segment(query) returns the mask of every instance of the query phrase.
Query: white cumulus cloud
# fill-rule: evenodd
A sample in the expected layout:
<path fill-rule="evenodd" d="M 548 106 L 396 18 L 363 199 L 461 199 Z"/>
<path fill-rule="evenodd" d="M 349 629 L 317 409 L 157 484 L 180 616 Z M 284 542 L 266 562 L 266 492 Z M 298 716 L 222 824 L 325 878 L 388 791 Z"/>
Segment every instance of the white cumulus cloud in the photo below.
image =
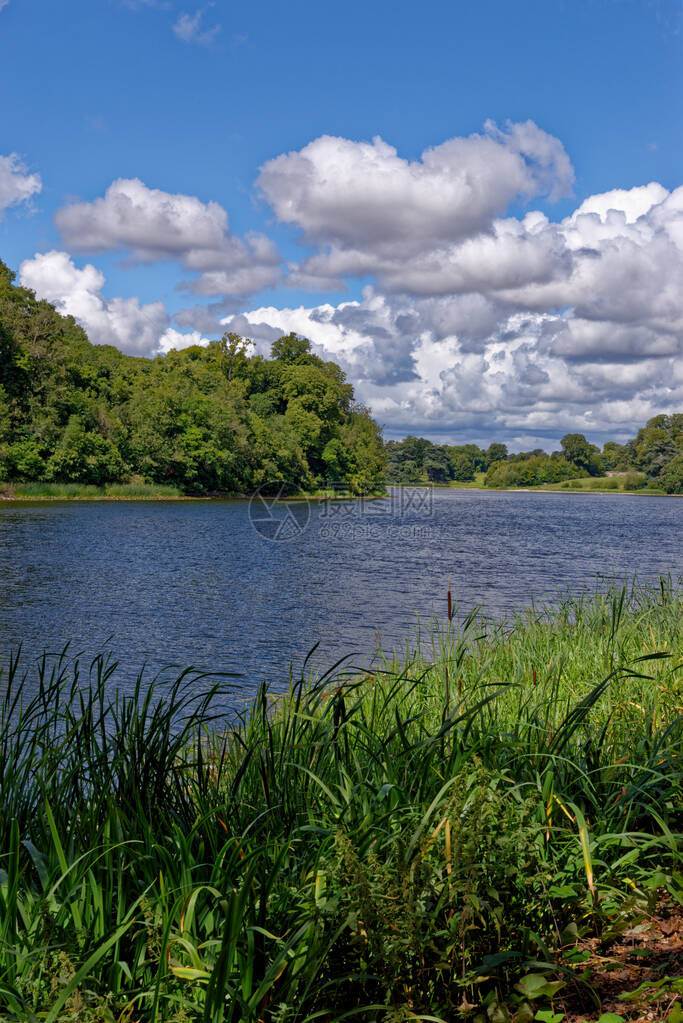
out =
<path fill-rule="evenodd" d="M 491 228 L 494 218 L 507 210 L 511 202 L 543 194 L 558 195 L 570 192 L 575 175 L 562 143 L 530 121 L 523 124 L 509 124 L 502 130 L 488 122 L 483 134 L 454 138 L 424 152 L 420 160 L 411 161 L 399 156 L 396 149 L 377 136 L 370 144 L 326 135 L 311 142 L 300 151 L 284 154 L 262 165 L 257 184 L 281 221 L 301 228 L 305 242 L 324 247 L 302 270 L 325 275 L 380 273 L 388 266 L 440 248 Z"/>
<path fill-rule="evenodd" d="M 24 261 L 21 265 L 19 273 L 21 285 L 35 291 L 37 296 L 54 304 L 60 313 L 72 316 L 85 330 L 93 343 L 113 345 L 129 355 L 148 356 L 193 344 L 207 343 L 197 331 L 187 336 L 169 327 L 170 317 L 162 301 L 142 305 L 138 298 L 107 298 L 101 293 L 105 283 L 104 275 L 90 263 L 79 270 L 67 253 L 54 250 Z"/>
<path fill-rule="evenodd" d="M 628 438 L 647 418 L 661 411 L 678 411 L 683 405 L 683 343 L 681 337 L 664 336 L 642 327 L 605 329 L 605 325 L 575 317 L 571 310 L 531 312 L 477 294 L 424 298 L 381 293 L 366 287 L 362 301 L 294 308 L 262 307 L 224 320 L 225 326 L 256 339 L 263 353 L 280 333 L 295 331 L 313 340 L 316 352 L 340 363 L 356 385 L 357 396 L 369 405 L 390 436 L 420 432 L 434 437 L 485 440 L 495 436 L 518 446 L 525 434 L 549 437 L 544 446 L 553 448 L 554 439 L 569 431 L 582 431 L 597 439 Z"/>
<path fill-rule="evenodd" d="M 254 338 L 263 353 L 280 334 L 295 331 L 311 338 L 317 352 L 341 363 L 363 399 L 393 435 L 418 431 L 439 437 L 500 438 L 515 444 L 522 436 L 556 438 L 571 429 L 600 437 L 627 437 L 652 414 L 683 408 L 683 187 L 669 191 L 657 182 L 584 197 L 567 217 L 555 217 L 534 207 L 537 200 L 571 193 L 574 170 L 561 142 L 531 121 L 498 126 L 488 122 L 481 133 L 447 140 L 410 161 L 380 137 L 366 143 L 325 135 L 263 164 L 257 184 L 279 221 L 295 229 L 307 252 L 285 269 L 275 244 L 263 234 L 233 235 L 226 210 L 219 203 L 153 189 L 137 179 L 115 180 L 102 197 L 62 207 L 56 221 L 68 248 L 79 253 L 122 252 L 129 263 L 175 262 L 191 276 L 183 287 L 214 302 L 179 311 L 172 326 L 160 302 L 158 331 L 145 334 L 142 321 L 152 313 L 135 299 L 105 299 L 101 275 L 92 265 L 77 269 L 65 253 L 48 253 L 29 262 L 42 290 L 83 322 L 94 338 L 146 353 L 202 342 L 221 316 L 224 326 Z M 249 297 L 281 283 L 304 290 L 341 290 L 360 278 L 365 285 L 360 300 L 310 303 L 294 308 L 248 304 Z"/>
<path fill-rule="evenodd" d="M 32 197 L 40 192 L 42 188 L 41 176 L 36 173 L 30 173 L 16 153 L 12 153 L 7 156 L 0 156 L 0 218 L 5 209 L 16 204 L 29 202 Z M 2 0 L 0 0 L 0 10 L 2 6 Z"/>
<path fill-rule="evenodd" d="M 177 261 L 184 269 L 201 274 L 187 285 L 199 294 L 232 294 L 244 297 L 277 283 L 281 275 L 280 258 L 274 243 L 263 235 L 254 232 L 240 239 L 230 232 L 227 211 L 217 202 L 204 203 L 196 197 L 148 188 L 140 179 L 118 179 L 111 184 L 104 195 L 89 202 L 76 202 L 63 207 L 57 212 L 56 222 L 65 243 L 72 251 L 92 253 L 111 251 L 127 251 L 131 262 Z"/>

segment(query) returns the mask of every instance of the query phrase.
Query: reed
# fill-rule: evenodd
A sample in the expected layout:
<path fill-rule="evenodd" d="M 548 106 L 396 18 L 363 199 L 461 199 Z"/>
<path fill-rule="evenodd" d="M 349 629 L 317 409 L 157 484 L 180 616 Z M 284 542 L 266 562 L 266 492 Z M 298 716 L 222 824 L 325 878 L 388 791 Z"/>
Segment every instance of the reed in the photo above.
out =
<path fill-rule="evenodd" d="M 68 483 L 25 482 L 23 483 L 0 483 L 0 493 L 7 497 L 22 500 L 107 500 L 174 499 L 183 497 L 182 491 L 175 486 L 159 484 L 147 484 L 143 482 L 111 483 L 101 486 L 90 484 Z"/>
<path fill-rule="evenodd" d="M 306 666 L 277 697 L 264 685 L 244 712 L 228 721 L 215 718 L 216 697 L 239 683 L 187 671 L 173 680 L 140 678 L 130 692 L 116 688 L 116 662 L 102 655 L 87 663 L 64 652 L 25 667 L 18 653 L 0 675 L 0 1000 L 2 1021 L 233 1021 L 458 1019 L 490 1006 L 531 969 L 555 977 L 566 934 L 614 929 L 664 893 L 680 893 L 681 591 L 668 581 L 568 599 L 554 606 L 535 607 L 502 624 L 461 610 L 451 595 L 445 622 L 433 622 L 403 654 L 381 657 L 370 673 L 341 664 L 315 678 Z"/>

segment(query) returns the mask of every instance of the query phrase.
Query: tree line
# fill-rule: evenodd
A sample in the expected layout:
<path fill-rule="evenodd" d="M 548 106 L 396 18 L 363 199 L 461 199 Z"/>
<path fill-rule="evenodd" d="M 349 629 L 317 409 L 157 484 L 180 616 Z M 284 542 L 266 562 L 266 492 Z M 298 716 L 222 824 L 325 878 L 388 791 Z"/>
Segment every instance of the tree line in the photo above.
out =
<path fill-rule="evenodd" d="M 577 432 L 563 437 L 560 450 L 509 453 L 505 444 L 492 443 L 485 450 L 474 444 L 448 445 L 413 436 L 383 444 L 380 428 L 358 402 L 340 367 L 313 354 L 310 342 L 292 333 L 273 343 L 270 358 L 252 354 L 252 342 L 231 332 L 206 346 L 194 346 L 151 359 L 128 356 L 111 346 L 93 345 L 73 318 L 58 314 L 52 305 L 14 283 L 14 274 L 0 260 L 0 480 L 96 484 L 135 482 L 176 486 L 187 494 L 248 493 L 265 482 L 280 482 L 311 492 L 332 481 L 357 494 L 376 492 L 387 484 L 467 482 L 479 477 L 487 487 L 531 486 L 610 472 L 636 472 L 668 493 L 683 493 L 683 414 L 654 416 L 626 445 L 608 441 L 601 450 Z"/>
<path fill-rule="evenodd" d="M 110 346 L 93 345 L 73 318 L 60 315 L 53 306 L 14 283 L 14 274 L 0 260 L 0 480 L 100 484 L 130 481 L 173 485 L 190 494 L 247 493 L 266 482 L 279 482 L 311 492 L 331 480 L 345 484 L 352 493 L 370 493 L 384 486 L 386 456 L 380 430 L 365 407 L 358 404 L 341 368 L 314 355 L 309 342 L 291 333 L 273 344 L 270 358 L 252 354 L 251 342 L 231 333 L 205 347 L 195 346 L 149 359 L 129 356 Z"/>
<path fill-rule="evenodd" d="M 505 444 L 493 443 L 485 450 L 474 444 L 457 445 L 435 444 L 424 438 L 410 436 L 401 441 L 387 441 L 387 482 L 397 484 L 469 482 L 482 473 L 484 486 L 495 488 L 538 485 L 583 477 L 601 477 L 610 472 L 640 473 L 643 484 L 651 483 L 668 493 L 683 493 L 683 413 L 653 416 L 638 432 L 636 437 L 624 444 L 608 441 L 601 450 L 579 433 L 569 433 L 562 438 L 560 449 L 549 454 L 541 449 L 510 454 Z"/>

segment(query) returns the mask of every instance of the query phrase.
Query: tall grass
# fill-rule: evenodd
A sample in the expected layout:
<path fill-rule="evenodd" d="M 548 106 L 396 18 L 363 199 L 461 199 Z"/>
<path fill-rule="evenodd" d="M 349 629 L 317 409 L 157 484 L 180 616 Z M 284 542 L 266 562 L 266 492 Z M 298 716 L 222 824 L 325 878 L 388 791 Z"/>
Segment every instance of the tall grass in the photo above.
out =
<path fill-rule="evenodd" d="M 661 890 L 680 891 L 681 592 L 664 580 L 659 586 L 566 600 L 559 608 L 534 608 L 504 625 L 458 614 L 424 632 L 418 648 L 382 661 L 373 673 L 352 673 L 339 666 L 322 678 L 291 678 L 288 694 L 273 699 L 263 685 L 246 713 L 229 723 L 212 718 L 215 691 L 229 684 L 189 671 L 170 685 L 139 683 L 129 695 L 115 692 L 116 664 L 100 656 L 84 668 L 63 655 L 26 668 L 15 657 L 3 675 L 0 714 L 0 999 L 6 1020 L 226 1021 L 438 1018 L 450 1020 L 507 989 L 530 964 L 549 964 L 572 928 L 600 931 Z"/>
<path fill-rule="evenodd" d="M 90 484 L 68 483 L 24 482 L 26 483 L 0 484 L 0 493 L 8 497 L 42 500 L 47 499 L 92 500 L 105 499 L 166 499 L 183 497 L 182 491 L 173 485 L 147 484 L 143 482 L 115 483 L 98 486 Z"/>

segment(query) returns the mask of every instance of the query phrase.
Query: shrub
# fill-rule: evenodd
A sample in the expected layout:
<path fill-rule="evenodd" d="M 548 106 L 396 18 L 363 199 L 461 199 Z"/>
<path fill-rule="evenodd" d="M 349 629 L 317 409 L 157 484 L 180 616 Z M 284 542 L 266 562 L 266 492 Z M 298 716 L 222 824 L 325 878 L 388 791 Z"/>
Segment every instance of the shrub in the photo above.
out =
<path fill-rule="evenodd" d="M 31 440 L 17 441 L 8 447 L 6 457 L 9 474 L 12 479 L 25 480 L 42 478 L 45 471 L 45 462 L 36 443 Z"/>
<path fill-rule="evenodd" d="M 509 952 L 511 962 L 526 949 L 530 928 L 545 929 L 549 907 L 542 891 L 549 878 L 543 859 L 543 833 L 535 818 L 536 802 L 532 797 L 522 798 L 498 773 L 485 768 L 475 759 L 447 799 L 435 809 L 433 816 L 391 819 L 363 846 L 342 830 L 336 835 L 336 922 L 339 938 L 330 958 L 344 957 L 345 970 L 377 978 L 368 993 L 382 1002 L 454 1010 L 461 997 L 457 979 L 470 983 L 489 957 Z"/>
<path fill-rule="evenodd" d="M 683 454 L 679 454 L 674 458 L 668 464 L 659 476 L 658 482 L 667 494 L 683 494 Z"/>
<path fill-rule="evenodd" d="M 576 474 L 576 467 L 568 462 L 565 458 L 555 455 L 532 455 L 531 457 L 504 462 L 500 461 L 493 464 L 487 472 L 485 479 L 485 486 L 495 488 L 522 486 L 533 486 L 545 483 L 553 483 L 570 478 Z"/>

